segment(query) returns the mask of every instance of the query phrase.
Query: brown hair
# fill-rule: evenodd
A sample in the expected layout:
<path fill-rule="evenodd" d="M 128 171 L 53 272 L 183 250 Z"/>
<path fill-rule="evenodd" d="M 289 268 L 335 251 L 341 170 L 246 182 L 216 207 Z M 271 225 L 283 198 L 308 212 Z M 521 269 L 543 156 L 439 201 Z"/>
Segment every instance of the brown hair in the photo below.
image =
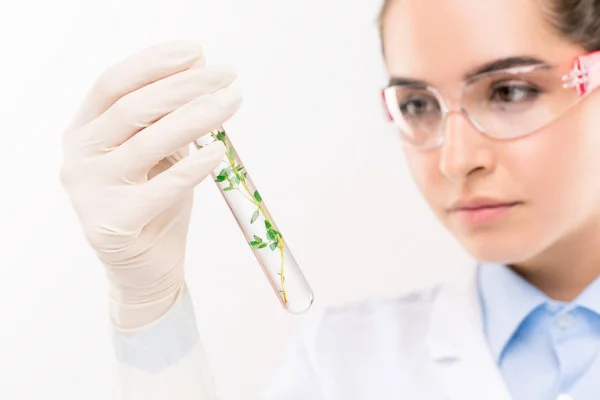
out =
<path fill-rule="evenodd" d="M 544 0 L 547 18 L 552 27 L 560 34 L 573 42 L 578 44 L 588 51 L 593 51 L 600 50 L 600 0 Z M 380 37 L 383 38 L 382 30 L 383 24 L 383 19 L 391 3 L 398 0 L 385 0 L 378 17 L 378 21 L 380 33 Z"/>

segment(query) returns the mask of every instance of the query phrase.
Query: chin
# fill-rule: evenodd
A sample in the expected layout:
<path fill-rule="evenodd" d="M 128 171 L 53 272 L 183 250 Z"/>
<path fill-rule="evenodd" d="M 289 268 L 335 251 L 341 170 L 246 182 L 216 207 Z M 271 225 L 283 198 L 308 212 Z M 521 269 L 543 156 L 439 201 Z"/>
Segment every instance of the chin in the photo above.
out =
<path fill-rule="evenodd" d="M 540 241 L 531 236 L 523 235 L 512 235 L 488 234 L 486 235 L 473 235 L 466 237 L 459 237 L 460 242 L 472 257 L 481 262 L 503 264 L 515 264 L 535 257 L 535 255 L 540 253 L 542 247 Z"/>

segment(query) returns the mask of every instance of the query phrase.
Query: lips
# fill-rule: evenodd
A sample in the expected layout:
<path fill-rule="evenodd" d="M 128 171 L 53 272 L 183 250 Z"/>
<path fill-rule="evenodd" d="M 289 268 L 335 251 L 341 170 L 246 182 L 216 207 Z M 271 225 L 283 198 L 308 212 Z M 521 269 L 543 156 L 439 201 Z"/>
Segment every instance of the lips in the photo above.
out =
<path fill-rule="evenodd" d="M 450 207 L 449 211 L 457 216 L 463 224 L 472 225 L 492 222 L 506 215 L 512 209 L 522 204 L 520 201 L 506 201 L 490 198 L 485 198 L 481 197 L 464 200 L 461 200 L 455 203 Z"/>
<path fill-rule="evenodd" d="M 512 206 L 519 204 L 521 202 L 515 201 L 504 201 L 488 198 L 476 198 L 468 200 L 462 200 L 455 203 L 450 207 L 450 211 L 470 211 L 488 208 L 494 208 Z"/>

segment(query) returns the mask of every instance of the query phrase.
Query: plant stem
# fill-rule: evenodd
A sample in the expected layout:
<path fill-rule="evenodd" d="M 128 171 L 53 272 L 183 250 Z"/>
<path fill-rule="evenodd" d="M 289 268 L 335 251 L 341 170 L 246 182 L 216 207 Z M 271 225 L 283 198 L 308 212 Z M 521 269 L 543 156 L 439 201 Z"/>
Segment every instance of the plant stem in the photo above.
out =
<path fill-rule="evenodd" d="M 281 236 L 281 234 L 278 242 L 278 246 L 280 250 L 281 258 L 280 278 L 282 290 L 283 300 L 286 305 L 287 303 L 287 295 L 284 286 L 284 274 L 283 276 L 284 268 L 284 249 L 283 240 Z"/>
<path fill-rule="evenodd" d="M 240 194 L 246 198 L 247 200 L 256 205 L 257 205 L 257 202 L 252 198 L 247 195 L 237 187 L 236 189 L 238 190 Z"/>
<path fill-rule="evenodd" d="M 238 187 L 239 192 L 247 199 L 253 203 L 261 211 L 264 218 L 271 226 L 275 226 L 272 220 L 269 219 L 266 211 L 262 205 L 262 202 L 257 201 L 254 197 L 244 178 L 237 169 L 235 163 L 235 159 L 230 156 L 230 147 L 227 145 L 226 140 L 222 140 L 226 148 L 226 155 L 232 170 L 248 193 L 249 197 L 244 194 Z M 284 304 L 287 304 L 287 295 L 284 282 L 285 281 L 284 274 L 284 246 L 282 234 L 278 232 L 278 246 L 281 256 L 281 263 L 279 275 L 280 275 L 281 291 Z M 218 140 L 218 139 L 213 133 L 213 137 Z"/>

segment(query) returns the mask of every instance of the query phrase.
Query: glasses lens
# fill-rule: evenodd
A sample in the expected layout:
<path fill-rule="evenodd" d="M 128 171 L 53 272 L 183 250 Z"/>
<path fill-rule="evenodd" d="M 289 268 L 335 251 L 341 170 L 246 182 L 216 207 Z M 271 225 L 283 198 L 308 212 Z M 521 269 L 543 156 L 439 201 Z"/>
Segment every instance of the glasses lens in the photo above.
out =
<path fill-rule="evenodd" d="M 394 121 L 399 128 L 403 139 L 416 146 L 422 147 L 426 147 L 438 141 L 438 139 L 443 118 L 443 112 L 442 107 L 435 93 L 427 89 L 408 86 L 389 87 L 386 91 L 386 100 L 388 109 Z"/>
<path fill-rule="evenodd" d="M 486 75 L 467 85 L 464 98 L 464 105 L 472 119 L 478 123 L 487 135 L 501 139 L 514 138 L 528 134 L 541 128 L 557 119 L 578 102 L 580 98 L 573 89 L 564 89 L 561 78 L 563 74 L 554 69 L 543 69 L 539 68 L 525 73 L 517 72 L 503 72 Z"/>

